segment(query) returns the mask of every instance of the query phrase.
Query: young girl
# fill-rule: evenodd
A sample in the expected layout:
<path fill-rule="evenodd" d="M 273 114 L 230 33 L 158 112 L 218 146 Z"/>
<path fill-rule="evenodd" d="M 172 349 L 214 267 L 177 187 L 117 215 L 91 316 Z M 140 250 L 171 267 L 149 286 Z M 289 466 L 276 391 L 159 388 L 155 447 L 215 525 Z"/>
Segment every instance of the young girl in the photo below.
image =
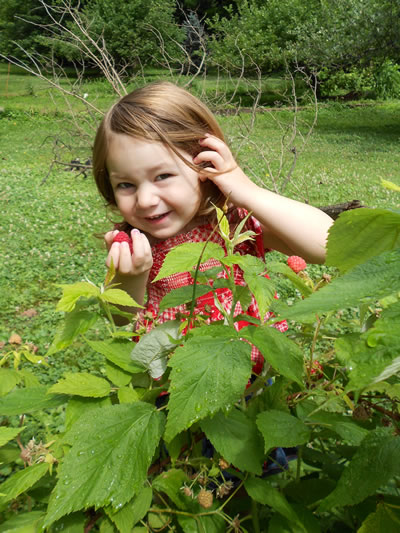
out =
<path fill-rule="evenodd" d="M 252 229 L 257 235 L 255 239 L 238 245 L 235 251 L 241 254 L 251 254 L 264 259 L 265 251 L 274 249 L 289 255 L 299 255 L 309 262 L 320 263 L 324 261 L 327 232 L 332 220 L 320 210 L 262 189 L 250 180 L 236 163 L 224 139 L 223 133 L 209 109 L 190 93 L 168 82 L 158 82 L 134 91 L 121 99 L 106 114 L 97 132 L 93 155 L 94 174 L 98 188 L 109 206 L 116 208 L 125 221 L 118 227 L 132 235 L 133 254 L 127 242 L 112 242 L 118 230 L 107 232 L 105 239 L 109 252 L 106 263 L 109 267 L 112 260 L 117 272 L 115 281 L 139 303 L 143 305 L 146 291 L 146 316 L 157 317 L 158 324 L 174 318 L 177 313 L 185 310 L 182 306 L 159 313 L 159 304 L 164 295 L 172 289 L 194 283 L 190 273 L 176 274 L 152 284 L 169 250 L 184 242 L 204 242 L 211 236 L 211 241 L 223 244 L 221 237 L 213 229 L 215 224 L 213 204 L 221 207 L 228 197 L 230 206 L 228 217 L 233 229 L 250 210 L 252 214 L 243 230 Z M 229 310 L 230 289 L 217 289 L 218 299 Z M 263 358 L 254 347 L 251 359 L 257 364 L 256 372 L 261 369 Z M 255 298 L 246 311 L 248 315 L 259 317 Z M 235 271 L 235 283 L 245 285 L 242 271 L 237 267 Z M 205 303 L 212 303 L 212 299 L 198 299 L 198 312 L 204 311 Z M 215 306 L 211 311 L 210 321 L 222 318 Z M 208 268 L 219 263 L 211 260 L 202 269 Z M 235 315 L 244 313 L 238 302 Z M 277 329 L 287 329 L 284 322 Z"/>

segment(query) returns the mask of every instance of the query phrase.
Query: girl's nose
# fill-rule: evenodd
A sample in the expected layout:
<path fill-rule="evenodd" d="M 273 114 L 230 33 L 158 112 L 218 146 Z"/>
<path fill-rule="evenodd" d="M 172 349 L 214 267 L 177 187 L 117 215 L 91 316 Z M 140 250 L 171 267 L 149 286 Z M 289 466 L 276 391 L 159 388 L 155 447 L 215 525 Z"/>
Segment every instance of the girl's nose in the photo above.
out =
<path fill-rule="evenodd" d="M 138 187 L 136 194 L 137 207 L 141 209 L 147 209 L 155 206 L 159 203 L 159 198 L 157 192 L 157 188 L 152 184 L 147 183 Z"/>

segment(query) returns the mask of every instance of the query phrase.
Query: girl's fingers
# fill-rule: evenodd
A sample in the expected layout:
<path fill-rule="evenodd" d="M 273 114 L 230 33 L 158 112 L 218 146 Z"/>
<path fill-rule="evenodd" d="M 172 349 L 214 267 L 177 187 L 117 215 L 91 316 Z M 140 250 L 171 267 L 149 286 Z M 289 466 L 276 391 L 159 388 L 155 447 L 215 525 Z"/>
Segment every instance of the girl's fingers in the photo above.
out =
<path fill-rule="evenodd" d="M 111 265 L 111 258 L 115 269 L 118 270 L 119 266 L 120 252 L 120 243 L 113 243 L 109 249 L 109 252 L 106 261 L 106 266 L 109 268 Z"/>
<path fill-rule="evenodd" d="M 223 158 L 218 152 L 214 151 L 205 151 L 199 153 L 193 160 L 194 163 L 198 165 L 205 162 L 210 162 L 213 168 L 207 168 L 207 171 L 211 172 L 216 171 L 221 171 L 225 170 L 226 162 Z"/>
<path fill-rule="evenodd" d="M 232 157 L 231 151 L 224 141 L 216 137 L 211 135 L 207 135 L 207 136 L 200 140 L 199 143 L 202 147 L 210 148 L 210 150 L 218 152 L 224 159 L 228 159 Z"/>
<path fill-rule="evenodd" d="M 106 243 L 107 249 L 110 249 L 114 238 L 119 232 L 118 230 L 108 231 L 104 236 L 104 239 Z"/>
<path fill-rule="evenodd" d="M 152 256 L 150 244 L 146 236 L 138 230 L 134 229 L 131 233 L 132 242 L 133 246 L 133 251 L 132 262 L 135 268 L 137 268 L 145 270 L 151 268 L 152 264 Z"/>

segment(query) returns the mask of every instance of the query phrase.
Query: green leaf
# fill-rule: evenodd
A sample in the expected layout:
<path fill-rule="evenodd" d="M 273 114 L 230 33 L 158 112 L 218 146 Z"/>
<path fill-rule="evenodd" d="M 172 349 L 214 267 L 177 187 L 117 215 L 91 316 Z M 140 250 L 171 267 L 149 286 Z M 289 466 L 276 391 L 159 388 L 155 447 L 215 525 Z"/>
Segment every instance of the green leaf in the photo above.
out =
<path fill-rule="evenodd" d="M 168 321 L 154 328 L 145 335 L 140 338 L 139 342 L 134 345 L 131 355 L 132 360 L 143 368 L 147 369 L 153 379 L 157 379 L 163 375 L 167 367 L 167 358 L 169 353 L 176 348 L 176 343 L 171 342 L 170 338 L 177 339 L 181 336 L 179 329 L 182 323 L 178 320 L 173 321 Z"/>
<path fill-rule="evenodd" d="M 336 413 L 322 411 L 318 411 L 307 419 L 308 422 L 314 422 L 320 425 L 324 428 L 329 429 L 336 433 L 344 440 L 353 445 L 358 446 L 368 433 L 368 430 L 363 428 L 357 424 L 348 416 Z"/>
<path fill-rule="evenodd" d="M 59 479 L 50 499 L 45 527 L 61 517 L 71 512 L 92 507 L 96 508 L 109 505 L 118 510 L 139 493 L 147 476 L 147 472 L 164 428 L 164 415 L 147 403 L 137 402 L 108 407 L 91 411 L 82 415 L 65 437 L 66 442 L 72 443 L 72 448 L 66 456 L 60 470 Z"/>
<path fill-rule="evenodd" d="M 282 375 L 294 381 L 303 387 L 303 377 L 304 371 L 303 354 L 298 345 L 286 337 L 283 333 L 268 325 L 262 326 L 249 326 L 241 329 L 240 332 L 241 337 L 246 339 L 257 347 L 271 366 Z"/>
<path fill-rule="evenodd" d="M 71 429 L 72 425 L 85 413 L 87 413 L 91 410 L 98 409 L 102 407 L 107 407 L 111 405 L 111 401 L 110 397 L 100 398 L 89 398 L 74 396 L 69 399 L 66 409 L 65 420 L 66 428 L 67 430 Z"/>
<path fill-rule="evenodd" d="M 244 486 L 250 497 L 259 503 L 267 505 L 289 520 L 298 523 L 300 523 L 296 513 L 287 501 L 285 497 L 278 489 L 273 487 L 267 480 L 251 477 L 245 481 Z"/>
<path fill-rule="evenodd" d="M 395 476 L 400 475 L 400 439 L 392 434 L 392 429 L 378 428 L 369 433 L 364 439 L 349 463 L 345 468 L 335 488 L 322 502 L 320 506 L 320 511 L 329 511 L 334 507 L 348 505 L 355 505 L 374 493 L 383 485 Z"/>
<path fill-rule="evenodd" d="M 108 339 L 104 341 L 94 341 L 85 339 L 88 344 L 92 349 L 106 357 L 106 359 L 124 370 L 133 374 L 143 372 L 144 367 L 132 361 L 131 356 L 132 350 L 137 345 L 130 340 L 115 338 L 117 339 Z"/>
<path fill-rule="evenodd" d="M 283 305 L 279 307 L 280 311 L 285 317 L 299 321 L 308 321 L 316 319 L 311 315 L 356 306 L 361 302 L 366 303 L 373 302 L 396 292 L 400 291 L 400 279 L 398 266 L 400 262 L 400 248 L 372 258 L 365 263 L 357 266 L 349 272 L 333 281 L 304 300 L 299 301 L 289 308 L 283 309 Z"/>
<path fill-rule="evenodd" d="M 96 297 L 97 299 L 100 295 L 100 289 L 91 283 L 87 282 L 78 282 L 74 284 L 68 285 L 61 284 L 56 286 L 63 288 L 63 296 L 58 303 L 57 308 L 56 306 L 57 311 L 61 311 L 70 312 L 74 309 L 77 302 L 81 297 L 86 298 Z"/>
<path fill-rule="evenodd" d="M 18 371 L 6 368 L 0 368 L 0 397 L 4 396 L 12 390 L 17 384 L 21 382 L 22 377 Z"/>
<path fill-rule="evenodd" d="M 0 412 L 5 416 L 18 415 L 20 414 L 31 413 L 42 409 L 56 407 L 65 403 L 66 403 L 67 399 L 64 395 L 47 395 L 49 388 L 45 386 L 40 386 L 38 387 L 34 387 L 14 390 L 5 397 L 0 398 Z"/>
<path fill-rule="evenodd" d="M 50 533 L 56 533 L 60 532 L 65 533 L 81 533 L 83 532 L 88 521 L 87 517 L 84 513 L 80 512 L 76 512 L 62 518 L 55 523 L 50 529 Z"/>
<path fill-rule="evenodd" d="M 221 262 L 226 265 L 229 266 L 236 264 L 245 272 L 256 274 L 260 274 L 265 273 L 267 267 L 265 263 L 262 259 L 249 255 L 243 255 L 236 254 L 232 255 L 229 255 L 223 258 Z"/>
<path fill-rule="evenodd" d="M 292 282 L 293 285 L 298 289 L 302 296 L 307 297 L 312 294 L 312 289 L 307 285 L 304 282 L 289 266 L 284 263 L 280 262 L 274 262 L 268 264 L 268 273 L 278 273 L 283 275 Z"/>
<path fill-rule="evenodd" d="M 283 517 L 281 514 L 277 513 L 272 517 L 268 524 L 268 533 L 304 533 L 305 531 L 308 533 L 321 533 L 321 527 L 319 521 L 312 512 L 298 504 L 292 504 L 291 506 L 293 510 L 297 515 L 299 520 L 297 524 Z"/>
<path fill-rule="evenodd" d="M 161 301 L 160 306 L 160 311 L 164 311 L 165 309 L 177 307 L 178 306 L 192 301 L 193 295 L 193 285 L 188 285 L 171 291 L 165 295 Z M 199 297 L 210 292 L 211 288 L 207 285 L 202 285 L 196 284 L 195 298 Z"/>
<path fill-rule="evenodd" d="M 310 435 L 310 429 L 299 419 L 287 413 L 280 410 L 268 410 L 261 413 L 257 416 L 257 425 L 264 438 L 266 452 L 272 448 L 277 447 L 290 447 L 306 443 L 309 439 Z"/>
<path fill-rule="evenodd" d="M 246 385 L 251 373 L 251 348 L 249 344 L 240 340 L 236 331 L 226 326 L 206 326 L 194 330 L 184 346 L 178 348 L 168 363 L 172 368 L 171 376 L 170 397 L 168 407 L 169 411 L 165 438 L 168 443 L 176 434 L 190 426 L 195 422 L 222 409 L 227 409 L 242 396 Z"/>
<path fill-rule="evenodd" d="M 102 301 L 105 301 L 116 305 L 139 308 L 143 308 L 143 306 L 137 303 L 126 291 L 119 289 L 108 289 L 102 293 L 99 297 Z"/>
<path fill-rule="evenodd" d="M 109 382 L 102 378 L 86 373 L 65 373 L 64 378 L 58 382 L 49 389 L 48 393 L 58 393 L 82 396 L 85 397 L 102 397 L 110 395 L 111 388 Z"/>
<path fill-rule="evenodd" d="M 121 387 L 118 391 L 118 398 L 120 403 L 130 403 L 135 402 L 139 400 L 139 396 L 135 390 L 130 387 Z"/>
<path fill-rule="evenodd" d="M 67 315 L 61 325 L 46 355 L 47 356 L 51 355 L 67 347 L 81 334 L 83 334 L 91 328 L 97 321 L 99 317 L 96 313 L 85 311 L 73 311 Z"/>
<path fill-rule="evenodd" d="M 223 236 L 221 237 L 229 238 L 230 232 L 230 228 L 228 220 L 223 211 L 219 208 L 215 206 L 220 234 Z"/>
<path fill-rule="evenodd" d="M 254 421 L 247 417 L 243 411 L 234 408 L 226 414 L 222 412 L 218 412 L 211 418 L 207 418 L 201 422 L 201 427 L 204 432 L 215 448 L 227 461 L 240 470 L 247 471 L 256 474 L 261 474 L 264 457 L 263 448 L 263 440 L 258 430 Z"/>
<path fill-rule="evenodd" d="M 357 533 L 398 533 L 400 526 L 400 515 L 399 511 L 384 504 L 384 502 L 379 502 L 376 511 L 367 516 L 361 526 L 357 531 Z"/>
<path fill-rule="evenodd" d="M 330 229 L 327 247 L 327 254 L 326 265 L 338 267 L 341 272 L 345 272 L 375 256 L 387 251 L 400 247 L 400 213 L 384 209 L 369 209 L 365 208 L 343 212 Z"/>
<path fill-rule="evenodd" d="M 19 471 L 10 477 L 0 485 L 0 506 L 16 498 L 21 494 L 30 488 L 47 473 L 49 466 L 47 463 L 41 463 L 29 467 Z"/>
<path fill-rule="evenodd" d="M 381 185 L 386 188 L 386 189 L 391 190 L 398 192 L 400 192 L 400 186 L 396 184 L 391 181 L 381 178 Z"/>
<path fill-rule="evenodd" d="M 111 521 L 116 525 L 119 532 L 124 533 L 130 532 L 135 524 L 145 516 L 150 507 L 152 500 L 152 489 L 149 487 L 143 487 L 135 497 L 121 509 L 115 512 L 115 510 L 111 507 L 106 507 L 106 512 Z"/>
<path fill-rule="evenodd" d="M 205 246 L 205 243 L 199 242 L 192 242 L 190 243 L 185 243 L 174 248 L 168 253 L 160 270 L 153 282 L 176 273 L 191 271 L 197 264 L 201 254 Z M 222 259 L 226 253 L 220 245 L 212 242 L 208 242 L 202 257 L 202 263 L 204 263 L 210 259 Z"/>
<path fill-rule="evenodd" d="M 132 379 L 132 374 L 123 370 L 117 366 L 110 362 L 106 361 L 106 376 L 109 381 L 116 386 L 121 387 L 128 385 Z"/>
<path fill-rule="evenodd" d="M 0 426 L 0 446 L 4 445 L 11 440 L 13 440 L 24 428 L 25 430 L 25 426 L 24 426 L 17 428 L 11 428 Z"/>
<path fill-rule="evenodd" d="M 31 372 L 25 368 L 19 370 L 19 373 L 23 380 L 25 385 L 25 387 L 40 387 L 40 382 L 36 376 Z"/>
<path fill-rule="evenodd" d="M 244 278 L 250 290 L 256 299 L 261 319 L 263 319 L 270 307 L 271 303 L 274 299 L 275 293 L 275 286 L 273 282 L 269 279 L 264 276 L 245 271 L 244 274 Z"/>
<path fill-rule="evenodd" d="M 187 508 L 187 499 L 181 490 L 185 483 L 189 483 L 189 478 L 183 470 L 175 469 L 173 468 L 165 472 L 164 472 L 154 479 L 152 484 L 154 491 L 165 493 L 178 509 L 183 510 Z"/>
<path fill-rule="evenodd" d="M 30 512 L 18 514 L 7 520 L 1 524 L 1 529 L 2 533 L 37 533 L 38 529 L 38 522 L 44 517 L 44 513 L 41 511 L 35 511 L 31 510 Z"/>

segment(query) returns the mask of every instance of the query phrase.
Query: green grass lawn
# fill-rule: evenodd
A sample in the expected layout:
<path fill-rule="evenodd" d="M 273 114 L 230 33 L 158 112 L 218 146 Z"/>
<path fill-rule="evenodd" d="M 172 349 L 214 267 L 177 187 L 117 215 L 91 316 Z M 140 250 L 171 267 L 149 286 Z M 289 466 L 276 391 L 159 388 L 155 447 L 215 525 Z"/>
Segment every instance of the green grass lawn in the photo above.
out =
<path fill-rule="evenodd" d="M 99 284 L 104 278 L 105 249 L 96 235 L 113 226 L 91 178 L 84 179 L 55 166 L 49 175 L 55 139 L 62 140 L 69 148 L 62 156 L 67 160 L 90 155 L 89 141 L 79 143 L 72 136 L 68 124 L 69 117 L 63 99 L 52 91 L 55 100 L 51 99 L 48 87 L 35 78 L 19 73 L 7 77 L 7 66 L 0 69 L 0 195 L 2 209 L 0 215 L 0 248 L 2 261 L 0 267 L 0 341 L 6 342 L 12 332 L 18 333 L 24 341 L 36 344 L 39 354 L 44 355 L 52 339 L 59 317 L 54 308 L 61 293 L 58 284 L 75 282 L 87 278 Z M 399 167 L 400 101 L 390 101 L 358 106 L 345 106 L 333 103 L 321 105 L 318 123 L 304 153 L 299 156 L 287 194 L 318 206 L 358 199 L 368 206 L 399 208 L 399 196 L 380 187 L 381 177 L 400 184 Z M 271 161 L 272 168 L 276 170 L 281 136 L 274 120 L 291 121 L 294 114 L 286 109 L 269 113 L 258 113 L 251 138 L 259 147 L 247 142 L 240 148 L 239 159 L 244 168 L 249 169 L 270 188 L 272 182 L 260 152 Z M 54 382 L 67 367 L 102 371 L 95 356 L 87 351 L 87 347 L 79 346 L 52 356 L 49 369 L 39 372 L 43 381 Z M 250 114 L 238 116 L 220 116 L 220 120 L 235 150 L 240 145 L 240 134 L 250 121 Z M 104 83 L 98 80 L 87 83 L 89 97 L 104 110 L 113 100 L 113 94 L 104 92 Z M 310 120 L 312 111 L 308 107 L 300 112 L 298 120 Z M 76 104 L 75 110 L 83 110 L 81 104 Z M 32 309 L 34 317 L 25 312 Z M 6 343 L 3 352 L 11 347 Z"/>

